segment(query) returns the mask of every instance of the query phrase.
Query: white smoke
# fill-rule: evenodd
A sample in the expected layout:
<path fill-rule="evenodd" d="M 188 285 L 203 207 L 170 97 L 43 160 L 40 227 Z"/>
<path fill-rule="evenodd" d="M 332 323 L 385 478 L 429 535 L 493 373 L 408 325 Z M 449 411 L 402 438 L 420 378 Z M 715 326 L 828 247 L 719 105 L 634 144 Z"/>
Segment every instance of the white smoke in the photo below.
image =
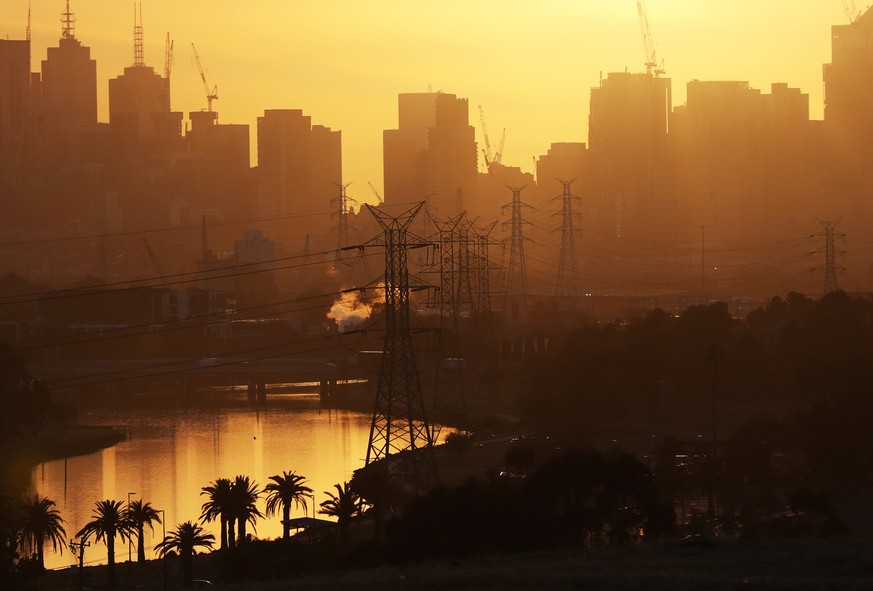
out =
<path fill-rule="evenodd" d="M 362 291 L 341 292 L 338 299 L 332 305 L 327 317 L 335 321 L 341 333 L 370 318 L 375 304 L 384 303 L 384 289 L 373 289 L 366 294 Z"/>

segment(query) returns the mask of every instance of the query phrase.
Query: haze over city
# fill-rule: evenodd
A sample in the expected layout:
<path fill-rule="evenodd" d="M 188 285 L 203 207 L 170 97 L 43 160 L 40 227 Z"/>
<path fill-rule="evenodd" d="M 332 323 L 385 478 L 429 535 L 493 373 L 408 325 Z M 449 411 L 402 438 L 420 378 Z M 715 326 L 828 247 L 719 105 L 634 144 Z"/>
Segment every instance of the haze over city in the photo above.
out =
<path fill-rule="evenodd" d="M 223 122 L 252 124 L 265 108 L 300 108 L 321 123 L 343 131 L 344 172 L 359 196 L 375 200 L 366 185 L 369 180 L 381 188 L 381 131 L 396 125 L 396 94 L 442 90 L 468 98 L 472 107 L 484 106 L 494 136 L 507 129 L 505 163 L 532 171 L 532 156 L 544 153 L 552 141 L 586 141 L 589 88 L 597 86 L 601 72 L 643 71 L 645 58 L 634 1 L 476 2 L 438 1 L 410 4 L 380 0 L 365 3 L 329 2 L 318 4 L 269 0 L 246 5 L 222 0 L 153 0 L 143 3 L 145 62 L 160 71 L 163 67 L 165 34 L 175 39 L 175 62 L 172 75 L 172 109 L 186 111 L 205 108 L 205 96 L 189 44 L 196 43 L 211 84 L 218 85 L 220 97 L 215 106 Z M 828 59 L 831 44 L 821 25 L 846 21 L 838 0 L 705 1 L 649 0 L 649 18 L 659 52 L 674 83 L 674 105 L 685 102 L 684 83 L 690 80 L 747 80 L 754 88 L 767 88 L 771 82 L 786 82 L 810 94 L 810 115 L 817 120 L 823 117 L 821 67 Z M 110 0 L 76 2 L 77 35 L 89 45 L 98 65 L 100 120 L 108 121 L 106 82 L 132 63 L 132 4 Z M 48 2 L 33 2 L 33 60 L 45 59 L 44 48 L 54 43 L 59 33 L 57 6 Z M 0 17 L 0 36 L 23 38 L 28 0 L 8 0 Z"/>
<path fill-rule="evenodd" d="M 873 294 L 873 10 L 852 0 L 496 2 L 388 2 L 5 0 L 0 30 L 0 589 L 164 589 L 254 586 L 260 590 L 438 588 L 675 590 L 756 588 L 873 589 L 869 552 L 873 527 Z"/>

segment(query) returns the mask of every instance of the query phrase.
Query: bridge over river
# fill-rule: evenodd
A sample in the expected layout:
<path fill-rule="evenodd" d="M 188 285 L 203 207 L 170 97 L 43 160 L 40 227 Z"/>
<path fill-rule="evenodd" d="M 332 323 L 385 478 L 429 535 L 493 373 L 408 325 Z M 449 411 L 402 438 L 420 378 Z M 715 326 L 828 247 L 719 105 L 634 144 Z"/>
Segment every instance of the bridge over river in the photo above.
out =
<path fill-rule="evenodd" d="M 319 383 L 322 396 L 333 393 L 338 382 L 353 380 L 364 380 L 372 377 L 372 369 L 341 359 L 286 357 L 254 358 L 237 357 L 209 357 L 196 359 L 174 358 L 98 360 L 71 364 L 41 364 L 34 367 L 34 375 L 44 380 L 52 390 L 80 390 L 89 388 L 116 391 L 120 384 L 131 384 L 131 390 L 154 388 L 162 386 L 188 390 L 220 386 L 248 386 L 251 395 L 261 398 L 266 397 L 266 384 Z"/>

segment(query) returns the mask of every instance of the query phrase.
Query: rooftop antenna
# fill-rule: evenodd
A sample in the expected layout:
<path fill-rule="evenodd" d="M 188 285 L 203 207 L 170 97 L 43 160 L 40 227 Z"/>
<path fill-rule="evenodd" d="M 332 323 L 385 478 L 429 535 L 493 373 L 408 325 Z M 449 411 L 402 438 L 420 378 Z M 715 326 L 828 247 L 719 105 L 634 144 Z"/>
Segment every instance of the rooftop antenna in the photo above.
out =
<path fill-rule="evenodd" d="M 134 60 L 133 67 L 144 67 L 143 46 L 142 5 L 142 2 L 139 3 L 139 18 L 137 21 L 137 4 L 135 1 L 134 6 Z"/>
<path fill-rule="evenodd" d="M 28 8 L 28 12 L 26 32 L 26 39 L 29 43 L 31 40 L 31 4 L 29 1 Z"/>
<path fill-rule="evenodd" d="M 70 9 L 70 1 L 66 0 L 66 10 L 62 13 L 62 17 L 61 21 L 62 25 L 62 39 L 75 39 L 75 23 L 76 21 L 75 16 Z"/>

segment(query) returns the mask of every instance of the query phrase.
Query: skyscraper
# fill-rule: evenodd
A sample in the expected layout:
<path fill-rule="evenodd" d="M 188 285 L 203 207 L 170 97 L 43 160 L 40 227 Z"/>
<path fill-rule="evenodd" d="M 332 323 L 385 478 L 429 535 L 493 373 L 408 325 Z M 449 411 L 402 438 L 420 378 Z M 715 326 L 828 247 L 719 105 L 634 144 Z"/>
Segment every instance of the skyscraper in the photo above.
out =
<path fill-rule="evenodd" d="M 181 137 L 182 112 L 172 113 L 170 103 L 170 80 L 168 76 L 161 76 L 151 67 L 145 65 L 143 55 L 143 30 L 141 14 L 134 28 L 134 60 L 132 66 L 126 67 L 122 75 L 109 80 L 109 120 L 114 135 L 126 145 L 141 145 L 147 142 L 158 147 Z"/>
<path fill-rule="evenodd" d="M 383 166 L 386 203 L 401 203 L 427 199 L 430 212 L 440 217 L 451 216 L 463 210 L 476 199 L 477 173 L 477 152 L 474 128 L 468 124 L 468 100 L 437 91 L 436 93 L 407 93 L 398 95 L 398 129 L 383 131 Z"/>
<path fill-rule="evenodd" d="M 342 183 L 342 159 L 341 132 L 319 125 L 312 125 L 311 118 L 298 109 L 266 109 L 263 116 L 258 118 L 258 156 L 259 214 L 264 216 L 293 215 L 308 212 L 324 212 L 324 216 L 296 223 L 304 224 L 311 229 L 314 222 L 318 230 L 326 230 L 329 226 L 330 201 L 338 194 L 337 184 Z"/>
<path fill-rule="evenodd" d="M 0 40 L 0 78 L 3 82 L 0 86 L 0 183 L 12 183 L 18 174 L 25 142 L 24 135 L 28 125 L 31 108 L 30 69 L 30 40 Z"/>
<path fill-rule="evenodd" d="M 653 234 L 655 207 L 666 191 L 665 163 L 668 157 L 668 142 L 669 120 L 672 107 L 671 80 L 650 74 L 621 72 L 609 74 L 591 93 L 589 121 L 589 146 L 594 168 L 597 172 L 599 194 L 609 211 L 604 212 L 609 228 L 609 234 L 620 240 L 648 241 Z"/>
<path fill-rule="evenodd" d="M 50 161 L 64 163 L 79 160 L 82 155 L 78 139 L 82 134 L 93 132 L 97 126 L 97 90 L 96 61 L 90 57 L 90 48 L 83 45 L 75 36 L 75 15 L 70 11 L 69 0 L 62 16 L 62 32 L 58 47 L 47 48 L 47 59 L 42 61 L 39 105 L 44 124 L 45 143 Z"/>
<path fill-rule="evenodd" d="M 873 153 L 870 149 L 873 144 L 873 112 L 869 107 L 873 91 L 873 6 L 849 25 L 836 25 L 832 27 L 832 62 L 824 66 L 825 100 L 825 121 L 835 140 L 849 152 L 865 150 L 867 159 L 873 158 Z"/>

